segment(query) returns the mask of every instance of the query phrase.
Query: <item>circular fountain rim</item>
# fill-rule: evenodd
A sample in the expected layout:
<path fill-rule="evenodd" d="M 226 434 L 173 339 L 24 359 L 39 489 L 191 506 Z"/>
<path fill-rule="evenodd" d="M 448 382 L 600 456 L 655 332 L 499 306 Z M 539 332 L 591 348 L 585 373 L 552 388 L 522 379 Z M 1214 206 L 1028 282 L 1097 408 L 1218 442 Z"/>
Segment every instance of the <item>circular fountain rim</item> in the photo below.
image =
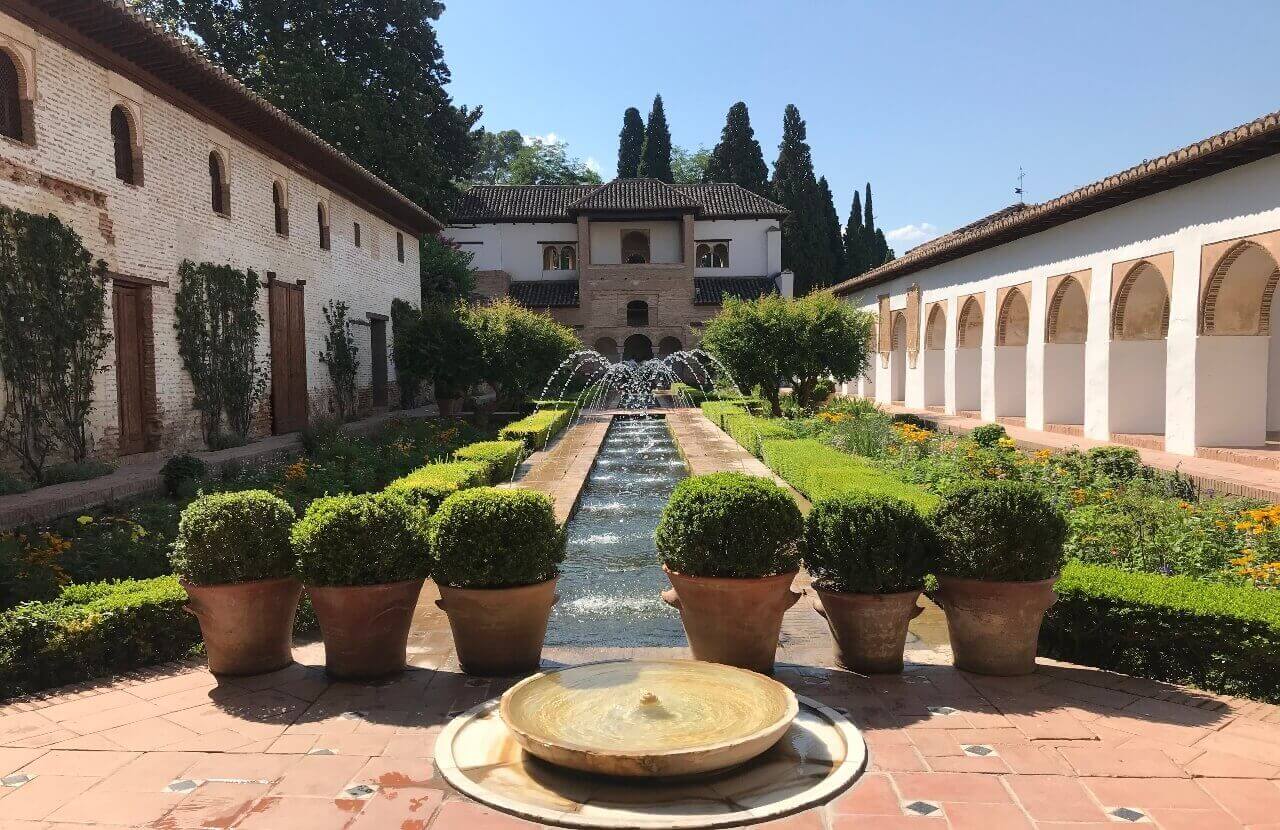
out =
<path fill-rule="evenodd" d="M 513 734 L 535 742 L 551 744 L 556 747 L 607 758 L 633 758 L 639 755 L 652 758 L 678 758 L 688 755 L 707 753 L 762 739 L 771 733 L 784 734 L 799 714 L 797 695 L 788 687 L 775 679 L 749 670 L 723 664 L 676 658 L 629 658 L 594 661 L 536 673 L 518 682 L 501 695 L 499 702 L 499 713 L 506 726 Z M 541 679 L 567 671 L 607 664 L 705 666 L 713 666 L 750 676 L 754 679 L 772 683 L 779 687 L 786 702 L 784 714 L 772 724 L 745 735 L 695 746 L 688 746 L 665 750 L 613 750 L 556 739 L 553 744 L 547 737 L 532 734 L 516 725 L 510 714 L 511 699 L 517 691 Z"/>

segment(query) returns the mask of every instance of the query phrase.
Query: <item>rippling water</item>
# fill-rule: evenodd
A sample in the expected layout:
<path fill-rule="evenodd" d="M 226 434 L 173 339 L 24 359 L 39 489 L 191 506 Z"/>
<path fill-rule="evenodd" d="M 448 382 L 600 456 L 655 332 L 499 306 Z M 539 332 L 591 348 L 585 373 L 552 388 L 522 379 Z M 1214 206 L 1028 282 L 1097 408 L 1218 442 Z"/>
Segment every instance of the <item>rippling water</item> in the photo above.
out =
<path fill-rule="evenodd" d="M 608 647 L 684 645 L 685 640 L 678 613 L 661 602 L 658 593 L 669 585 L 656 560 L 653 530 L 675 484 L 686 475 L 685 467 L 662 419 L 617 419 L 611 424 L 595 465 L 584 486 L 577 509 L 568 526 L 568 550 L 558 588 L 560 600 L 552 615 L 547 636 L 548 645 L 586 645 Z"/>

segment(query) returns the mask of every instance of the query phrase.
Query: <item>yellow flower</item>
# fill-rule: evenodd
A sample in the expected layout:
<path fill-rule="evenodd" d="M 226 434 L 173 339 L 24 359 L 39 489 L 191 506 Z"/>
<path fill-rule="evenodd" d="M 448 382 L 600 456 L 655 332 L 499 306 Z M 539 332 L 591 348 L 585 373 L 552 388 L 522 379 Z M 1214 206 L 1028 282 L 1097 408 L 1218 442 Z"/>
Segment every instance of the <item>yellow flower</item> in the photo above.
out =
<path fill-rule="evenodd" d="M 82 515 L 77 518 L 76 522 L 82 526 L 86 526 L 94 522 L 94 518 L 89 515 Z"/>
<path fill-rule="evenodd" d="M 1000 447 L 1012 449 L 1012 448 L 1016 448 L 1017 445 L 1015 440 L 1006 436 L 999 439 L 997 443 Z"/>

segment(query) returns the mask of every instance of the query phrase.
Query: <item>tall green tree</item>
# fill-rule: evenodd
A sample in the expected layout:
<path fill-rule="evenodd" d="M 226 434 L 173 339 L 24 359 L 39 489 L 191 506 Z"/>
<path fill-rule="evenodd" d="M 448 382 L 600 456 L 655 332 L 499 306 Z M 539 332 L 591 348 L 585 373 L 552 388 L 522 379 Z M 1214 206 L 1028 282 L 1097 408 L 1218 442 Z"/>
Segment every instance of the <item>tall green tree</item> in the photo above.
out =
<path fill-rule="evenodd" d="M 474 274 L 470 265 L 474 255 L 451 239 L 434 235 L 425 235 L 420 242 L 420 269 L 421 299 L 423 307 L 433 304 L 464 302 L 468 300 L 475 287 Z"/>
<path fill-rule="evenodd" d="M 827 269 L 832 265 L 829 244 L 825 236 L 819 188 L 815 177 L 805 123 L 795 105 L 788 105 L 784 113 L 783 134 L 774 168 L 772 191 L 775 199 L 790 211 L 782 223 L 782 265 L 794 272 L 797 295 L 805 294 L 816 284 L 822 284 L 832 276 Z"/>
<path fill-rule="evenodd" d="M 619 135 L 619 146 L 617 172 L 618 178 L 637 178 L 640 174 L 641 159 L 645 141 L 645 126 L 638 109 L 630 106 L 624 113 L 623 125 Z"/>
<path fill-rule="evenodd" d="M 703 146 L 691 152 L 687 151 L 678 145 L 674 145 L 672 149 L 672 171 L 674 183 L 692 184 L 707 181 L 707 169 L 710 162 L 711 152 Z"/>
<path fill-rule="evenodd" d="M 819 196 L 823 219 L 823 233 L 827 244 L 825 276 L 823 280 L 824 285 L 834 284 L 845 272 L 845 259 L 844 244 L 833 195 L 825 176 L 819 178 L 818 185 Z"/>
<path fill-rule="evenodd" d="M 856 276 L 867 270 L 869 258 L 867 252 L 861 200 L 859 191 L 855 190 L 850 211 L 845 230 L 844 240 L 845 250 L 845 266 L 844 273 L 846 277 Z"/>
<path fill-rule="evenodd" d="M 178 32 L 194 34 L 193 45 L 251 89 L 428 210 L 447 216 L 459 193 L 456 182 L 465 180 L 478 155 L 478 139 L 474 128 L 482 109 L 456 105 L 445 89 L 451 78 L 434 26 L 445 7 L 439 0 L 383 0 L 373 3 L 302 0 L 137 0 L 137 5 Z"/>
<path fill-rule="evenodd" d="M 503 182 L 511 164 L 524 145 L 523 137 L 518 130 L 506 130 L 495 132 L 481 130 L 477 135 L 478 149 L 477 159 L 467 178 L 470 184 L 498 184 Z"/>
<path fill-rule="evenodd" d="M 673 181 L 672 162 L 671 156 L 672 148 L 671 138 L 661 95 L 656 95 L 646 125 L 644 146 L 639 171 L 639 176 L 657 179 L 669 183 Z"/>
<path fill-rule="evenodd" d="M 500 183 L 515 185 L 550 184 L 600 184 L 600 176 L 578 159 L 568 156 L 567 143 L 560 141 L 545 141 L 539 138 L 532 138 L 523 146 L 513 159 L 505 177 Z"/>
<path fill-rule="evenodd" d="M 753 192 L 766 197 L 770 195 L 768 167 L 763 158 L 762 150 L 751 126 L 748 109 L 744 102 L 739 101 L 732 105 L 728 112 L 725 126 L 722 131 L 721 140 L 713 149 L 706 173 L 706 181 L 735 183 Z"/>

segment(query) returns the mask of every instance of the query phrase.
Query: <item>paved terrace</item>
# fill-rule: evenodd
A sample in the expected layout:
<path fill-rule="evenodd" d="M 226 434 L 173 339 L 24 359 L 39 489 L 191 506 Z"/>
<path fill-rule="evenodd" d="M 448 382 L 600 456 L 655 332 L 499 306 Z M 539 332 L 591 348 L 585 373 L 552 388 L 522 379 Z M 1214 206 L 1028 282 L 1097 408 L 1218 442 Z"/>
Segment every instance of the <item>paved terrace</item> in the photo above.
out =
<path fill-rule="evenodd" d="M 218 680 L 198 663 L 173 665 L 0 706 L 0 830 L 70 830 L 74 828 L 385 830 L 528 828 L 537 826 L 470 802 L 452 791 L 432 767 L 434 740 L 449 717 L 505 690 L 514 681 L 461 675 L 434 587 L 428 582 L 411 634 L 411 669 L 398 679 L 376 684 L 333 683 L 323 674 L 323 645 L 306 643 L 295 650 L 296 665 L 268 676 Z M 1024 828 L 1092 830 L 1131 820 L 1166 830 L 1280 827 L 1280 708 L 1046 660 L 1032 677 L 995 680 L 954 671 L 934 613 L 915 620 L 904 675 L 868 678 L 829 668 L 830 643 L 819 619 L 803 600 L 786 616 L 778 677 L 801 693 L 846 711 L 863 732 L 870 750 L 869 770 L 853 787 L 828 805 L 761 826 L 797 830 Z M 752 464 L 709 432 L 678 415 L 671 423 L 695 469 Z M 576 648 L 547 650 L 548 666 L 660 651 Z"/>

